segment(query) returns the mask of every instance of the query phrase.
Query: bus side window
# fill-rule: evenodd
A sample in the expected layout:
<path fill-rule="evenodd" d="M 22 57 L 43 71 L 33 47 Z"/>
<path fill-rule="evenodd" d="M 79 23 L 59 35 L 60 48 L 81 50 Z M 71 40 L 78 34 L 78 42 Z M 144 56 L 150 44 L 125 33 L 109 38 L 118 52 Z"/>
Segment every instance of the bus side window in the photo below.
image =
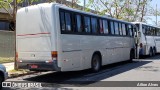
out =
<path fill-rule="evenodd" d="M 108 21 L 107 20 L 103 20 L 103 26 L 104 34 L 108 34 L 109 33 L 108 26 Z"/>
<path fill-rule="evenodd" d="M 158 28 L 156 28 L 154 32 L 155 32 L 154 36 L 157 36 L 157 32 Z"/>
<path fill-rule="evenodd" d="M 147 26 L 145 30 L 144 26 L 142 30 L 144 30 L 144 34 L 149 35 L 151 34 L 149 34 L 150 32 L 150 27 L 148 25 L 148 28 Z"/>
<path fill-rule="evenodd" d="M 61 30 L 64 31 L 65 31 L 65 23 L 64 12 L 60 12 L 60 18 Z"/>
<path fill-rule="evenodd" d="M 133 34 L 132 29 L 131 25 L 128 25 L 128 32 L 129 36 L 132 36 L 132 32 Z"/>
<path fill-rule="evenodd" d="M 156 28 L 154 28 L 153 32 L 153 36 L 157 35 L 156 34 Z"/>
<path fill-rule="evenodd" d="M 98 25 L 97 20 L 96 18 L 91 18 L 91 21 L 92 33 L 97 34 L 99 33 L 98 29 Z"/>
<path fill-rule="evenodd" d="M 143 34 L 144 34 L 148 35 L 149 29 L 149 27 L 144 27 L 146 26 L 142 25 L 142 30 Z"/>
<path fill-rule="evenodd" d="M 112 35 L 114 35 L 115 34 L 114 30 L 114 26 L 113 21 L 110 21 L 110 30 Z"/>
<path fill-rule="evenodd" d="M 127 24 L 125 24 L 126 30 L 126 36 L 130 36 L 129 27 L 129 25 Z"/>
<path fill-rule="evenodd" d="M 126 36 L 126 28 L 125 24 L 122 24 L 122 27 L 123 35 Z"/>
<path fill-rule="evenodd" d="M 70 13 L 66 12 L 65 15 L 65 19 L 66 27 L 66 31 L 71 31 L 71 17 Z"/>
<path fill-rule="evenodd" d="M 122 33 L 122 24 L 120 22 L 118 26 L 119 26 L 119 29 L 120 35 L 124 35 Z"/>
<path fill-rule="evenodd" d="M 114 22 L 115 34 L 118 35 L 119 35 L 119 31 L 118 24 L 117 22 Z"/>
<path fill-rule="evenodd" d="M 131 26 L 132 34 L 133 37 L 135 34 L 135 28 L 132 24 Z"/>
<path fill-rule="evenodd" d="M 85 32 L 90 33 L 91 31 L 90 21 L 90 17 L 85 16 L 84 19 L 84 26 Z"/>
<path fill-rule="evenodd" d="M 99 25 L 100 33 L 103 34 L 104 33 L 103 24 L 102 20 L 100 18 L 99 20 Z"/>
<path fill-rule="evenodd" d="M 157 36 L 160 36 L 160 28 L 158 28 L 157 32 Z"/>
<path fill-rule="evenodd" d="M 153 35 L 153 27 L 151 27 L 150 32 L 149 36 L 150 35 Z"/>
<path fill-rule="evenodd" d="M 80 15 L 76 15 L 76 32 L 82 32 L 83 28 L 82 23 L 81 19 L 82 21 L 82 16 Z"/>

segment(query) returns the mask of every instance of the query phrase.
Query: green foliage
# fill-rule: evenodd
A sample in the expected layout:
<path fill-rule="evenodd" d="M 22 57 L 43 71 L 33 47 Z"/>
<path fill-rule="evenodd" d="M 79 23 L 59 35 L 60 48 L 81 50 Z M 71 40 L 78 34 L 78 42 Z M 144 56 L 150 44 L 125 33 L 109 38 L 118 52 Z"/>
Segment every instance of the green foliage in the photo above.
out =
<path fill-rule="evenodd" d="M 0 0 L 0 8 L 9 8 L 10 7 L 9 4 L 10 2 L 11 4 L 12 0 L 4 1 L 5 0 Z"/>
<path fill-rule="evenodd" d="M 94 10 L 100 10 L 98 14 L 102 15 L 107 14 L 114 18 L 130 21 L 134 21 L 138 20 L 141 21 L 145 19 L 143 17 L 148 13 L 147 11 L 148 7 L 147 7 L 150 1 L 153 1 L 151 0 L 88 0 L 90 1 L 89 4 L 92 5 L 97 5 L 96 7 L 94 6 L 94 8 L 97 8 Z M 97 3 L 98 1 L 98 4 Z M 101 9 L 102 8 L 104 9 Z"/>

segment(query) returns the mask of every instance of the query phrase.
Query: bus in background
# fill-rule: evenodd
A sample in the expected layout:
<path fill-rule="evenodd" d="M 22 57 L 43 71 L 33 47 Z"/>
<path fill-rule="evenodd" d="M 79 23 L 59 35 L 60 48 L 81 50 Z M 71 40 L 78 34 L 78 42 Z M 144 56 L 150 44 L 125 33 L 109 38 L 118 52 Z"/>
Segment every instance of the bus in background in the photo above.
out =
<path fill-rule="evenodd" d="M 101 66 L 114 63 L 128 60 L 132 61 L 135 56 L 135 44 L 134 37 L 135 25 L 131 23 L 125 21 L 119 20 L 113 18 L 101 16 L 95 14 L 82 11 L 70 8 L 63 5 L 50 3 L 43 3 L 45 4 L 40 4 L 19 9 L 17 13 L 16 26 L 16 33 L 17 59 L 18 69 L 25 69 L 41 71 L 41 70 L 50 71 L 74 71 L 87 69 L 92 68 L 93 71 L 99 71 Z"/>
<path fill-rule="evenodd" d="M 138 28 L 138 32 L 140 33 L 139 46 L 138 44 L 139 52 L 140 57 L 142 55 L 146 55 L 153 56 L 157 53 L 160 52 L 160 28 L 155 26 L 150 25 L 140 22 L 133 22 Z"/>

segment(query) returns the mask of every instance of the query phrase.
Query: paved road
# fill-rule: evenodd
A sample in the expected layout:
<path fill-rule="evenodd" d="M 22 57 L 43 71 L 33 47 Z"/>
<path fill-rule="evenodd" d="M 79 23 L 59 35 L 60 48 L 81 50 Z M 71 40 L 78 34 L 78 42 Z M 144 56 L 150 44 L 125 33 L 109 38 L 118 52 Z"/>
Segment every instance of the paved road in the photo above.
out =
<path fill-rule="evenodd" d="M 81 89 L 86 90 L 90 89 L 97 90 L 102 89 L 107 90 L 105 89 L 114 90 L 156 90 L 160 90 L 160 84 L 160 83 L 154 82 L 152 83 L 155 85 L 158 85 L 159 87 L 127 87 L 128 84 L 132 86 L 133 85 L 134 86 L 135 84 L 136 83 L 142 81 L 148 81 L 147 84 L 151 82 L 152 81 L 160 81 L 160 55 L 157 55 L 157 56 L 150 58 L 142 59 L 138 60 L 134 60 L 134 62 L 132 63 L 124 62 L 110 65 L 104 66 L 100 72 L 96 73 L 91 73 L 90 70 L 79 71 L 73 72 L 48 72 L 38 73 L 31 75 L 22 76 L 17 78 L 8 79 L 7 81 L 23 81 L 23 83 L 27 82 L 31 82 L 42 83 L 42 86 L 46 85 L 49 87 L 35 88 L 24 88 L 29 90 L 31 89 L 38 90 L 55 90 L 59 89 L 68 90 L 76 90 Z M 14 89 L 19 90 L 25 89 L 23 88 L 3 88 L 6 89 L 10 90 Z M 121 85 L 126 87 L 106 87 L 107 85 L 115 86 Z M 128 81 L 138 81 L 136 82 L 126 82 Z M 115 82 L 106 82 L 108 81 L 117 81 Z M 119 81 L 126 81 L 124 82 L 117 82 Z M 51 87 L 48 86 L 53 86 Z"/>

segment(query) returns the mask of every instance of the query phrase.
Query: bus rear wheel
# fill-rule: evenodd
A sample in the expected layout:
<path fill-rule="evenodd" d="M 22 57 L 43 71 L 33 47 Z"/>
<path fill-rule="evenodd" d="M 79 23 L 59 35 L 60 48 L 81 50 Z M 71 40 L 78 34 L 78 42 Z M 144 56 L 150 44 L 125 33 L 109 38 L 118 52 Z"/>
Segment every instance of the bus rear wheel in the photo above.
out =
<path fill-rule="evenodd" d="M 153 50 L 153 54 L 155 57 L 156 53 L 156 48 L 154 46 Z"/>
<path fill-rule="evenodd" d="M 2 89 L 2 87 L 3 77 L 2 76 L 4 75 L 0 74 L 0 90 Z"/>
<path fill-rule="evenodd" d="M 101 66 L 100 57 L 98 54 L 94 54 L 96 55 L 93 55 L 91 65 L 93 73 L 94 72 L 98 72 L 99 71 Z"/>
<path fill-rule="evenodd" d="M 130 62 L 134 61 L 132 60 L 135 59 L 135 52 L 136 51 L 132 50 L 130 52 L 130 58 L 129 62 Z"/>
<path fill-rule="evenodd" d="M 149 54 L 150 57 L 153 56 L 153 49 L 151 48 L 150 47 Z"/>

